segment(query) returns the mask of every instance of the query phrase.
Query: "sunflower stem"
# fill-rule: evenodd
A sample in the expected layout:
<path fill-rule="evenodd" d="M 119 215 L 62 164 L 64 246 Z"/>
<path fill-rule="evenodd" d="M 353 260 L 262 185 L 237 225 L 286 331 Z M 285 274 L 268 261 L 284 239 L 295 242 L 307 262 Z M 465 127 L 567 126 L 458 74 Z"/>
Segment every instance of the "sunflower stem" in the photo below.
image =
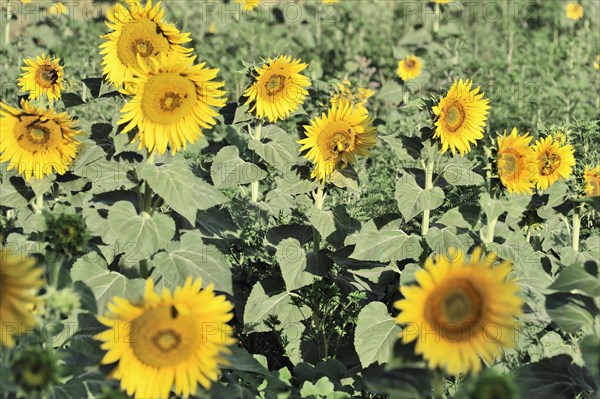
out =
<path fill-rule="evenodd" d="M 251 198 L 252 202 L 256 202 L 258 201 L 259 191 L 259 181 L 257 180 L 258 181 L 253 181 L 251 184 Z M 257 141 L 261 141 L 262 127 L 262 122 L 260 119 L 256 124 L 252 138 Z"/>
<path fill-rule="evenodd" d="M 434 159 L 434 155 L 430 155 L 425 168 L 425 185 L 424 189 L 428 190 L 433 188 L 433 177 Z M 426 209 L 423 213 L 421 234 L 424 238 L 427 234 L 429 229 L 430 215 L 430 210 Z"/>
<path fill-rule="evenodd" d="M 581 221 L 581 215 L 583 204 L 575 208 L 573 216 L 572 247 L 574 251 L 578 252 L 579 250 L 580 233 Z"/>
<path fill-rule="evenodd" d="M 489 220 L 486 233 L 485 240 L 485 244 L 487 244 L 492 243 L 494 239 L 495 229 L 496 224 L 498 219 L 498 217 L 496 217 Z"/>
<path fill-rule="evenodd" d="M 441 372 L 439 371 L 435 371 L 432 383 L 433 387 L 433 395 L 434 399 L 444 399 L 444 388 L 443 390 L 444 382 L 444 378 Z"/>
<path fill-rule="evenodd" d="M 10 9 L 10 5 L 7 8 L 7 20 L 5 27 L 5 45 L 9 46 L 10 42 L 10 33 L 11 25 L 12 13 Z"/>
<path fill-rule="evenodd" d="M 322 210 L 324 204 L 326 193 L 324 190 L 323 185 L 319 185 L 316 192 L 312 195 L 315 203 L 315 207 L 320 210 Z M 318 254 L 320 247 L 321 236 L 318 230 L 314 226 L 312 227 L 313 233 L 313 250 L 315 254 Z"/>
<path fill-rule="evenodd" d="M 148 276 L 148 260 L 146 259 L 141 259 L 139 263 L 139 273 L 141 278 L 146 279 Z"/>
<path fill-rule="evenodd" d="M 39 214 L 43 212 L 42 211 L 44 207 L 44 201 L 43 194 L 41 194 L 36 196 L 36 200 L 34 206 L 35 213 Z"/>
<path fill-rule="evenodd" d="M 143 204 L 142 211 L 149 214 L 151 213 L 152 209 L 151 202 L 152 204 L 153 191 L 147 182 L 145 182 L 144 200 Z"/>
<path fill-rule="evenodd" d="M 434 4 L 435 16 L 433 28 L 434 33 L 436 33 L 439 31 L 440 23 L 440 5 L 437 3 Z"/>

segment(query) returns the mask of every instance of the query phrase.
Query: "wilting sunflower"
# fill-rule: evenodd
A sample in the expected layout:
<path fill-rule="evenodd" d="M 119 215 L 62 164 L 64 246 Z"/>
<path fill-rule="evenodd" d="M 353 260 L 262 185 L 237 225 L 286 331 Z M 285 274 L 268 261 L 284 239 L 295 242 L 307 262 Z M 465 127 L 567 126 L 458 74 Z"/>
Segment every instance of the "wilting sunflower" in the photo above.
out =
<path fill-rule="evenodd" d="M 64 72 L 63 68 L 60 64 L 60 58 L 53 58 L 43 53 L 41 57 L 31 58 L 26 58 L 23 62 L 27 65 L 21 68 L 25 71 L 18 80 L 18 85 L 22 91 L 29 91 L 29 99 L 32 100 L 39 98 L 42 94 L 46 96 L 50 102 L 61 98 L 61 90 L 64 90 L 63 82 Z"/>
<path fill-rule="evenodd" d="M 397 71 L 398 76 L 404 81 L 411 80 L 417 78 L 421 74 L 423 63 L 422 59 L 413 55 L 408 55 L 404 60 L 399 61 Z"/>
<path fill-rule="evenodd" d="M 260 5 L 260 0 L 236 0 L 236 3 L 242 4 L 243 6 L 243 10 L 246 11 L 250 11 L 256 8 Z"/>
<path fill-rule="evenodd" d="M 18 256 L 9 252 L 4 249 L 0 249 L 0 328 L 1 332 L 0 343 L 5 346 L 10 347 L 14 346 L 13 336 L 22 334 L 32 329 L 35 323 L 32 313 L 28 308 L 39 301 L 35 296 L 35 290 L 43 286 L 43 268 L 37 267 L 34 258 Z"/>
<path fill-rule="evenodd" d="M 472 80 L 463 81 L 462 79 L 459 81 L 455 81 L 444 98 L 439 101 L 438 105 L 431 108 L 436 116 L 434 138 L 439 138 L 442 145 L 442 153 L 446 152 L 448 148 L 452 151 L 453 155 L 458 151 L 462 155 L 470 151 L 470 143 L 475 143 L 483 137 L 483 129 L 486 123 L 487 115 L 490 108 L 488 99 L 483 98 L 484 94 L 479 92 L 480 88 L 478 87 L 472 90 Z"/>
<path fill-rule="evenodd" d="M 327 114 L 323 113 L 321 117 L 314 118 L 309 125 L 304 126 L 307 137 L 297 142 L 302 145 L 300 152 L 308 150 L 305 157 L 315 164 L 311 177 L 324 180 L 333 173 L 337 166 L 345 167 L 349 163 L 356 162 L 356 156 L 369 156 L 369 150 L 376 142 L 375 129 L 372 125 L 372 121 L 365 107 L 354 105 L 347 101 L 342 101 L 336 105 L 332 105 Z"/>
<path fill-rule="evenodd" d="M 594 169 L 590 169 L 586 164 L 584 174 L 584 179 L 586 186 L 585 191 L 586 195 L 592 197 L 596 196 L 600 196 L 600 166 L 596 166 Z"/>
<path fill-rule="evenodd" d="M 145 60 L 149 57 L 156 57 L 162 54 L 168 54 L 170 58 L 181 58 L 189 55 L 192 49 L 182 47 L 181 44 L 191 41 L 188 33 L 180 33 L 176 26 L 163 21 L 164 12 L 159 1 L 154 7 L 151 0 L 143 8 L 139 0 L 127 0 L 129 9 L 120 4 L 116 4 L 108 10 L 106 25 L 113 31 L 102 36 L 106 41 L 100 45 L 100 54 L 104 55 L 102 65 L 104 66 L 103 73 L 110 82 L 117 86 L 132 79 L 132 71 L 139 68 L 138 55 Z"/>
<path fill-rule="evenodd" d="M 176 288 L 174 292 L 164 289 L 161 296 L 155 292 L 152 278 L 147 281 L 143 301 L 139 304 L 117 297 L 107 306 L 111 314 L 106 317 L 98 317 L 99 322 L 111 328 L 99 334 L 96 338 L 103 342 L 101 348 L 108 351 L 102 359 L 102 364 L 119 363 L 111 375 L 121 381 L 121 388 L 136 398 L 167 398 L 172 388 L 177 395 L 187 397 L 195 394 L 198 383 L 207 390 L 220 374 L 219 366 L 227 363 L 223 355 L 229 353 L 228 346 L 234 343 L 231 327 L 226 324 L 232 317 L 232 305 L 222 296 L 215 296 L 212 284 L 201 290 L 202 280 L 188 277 L 184 285 Z"/>
<path fill-rule="evenodd" d="M 244 94 L 248 99 L 246 104 L 253 103 L 250 110 L 259 118 L 267 117 L 269 121 L 275 122 L 279 119 L 284 119 L 301 105 L 308 93 L 306 88 L 312 84 L 309 79 L 300 73 L 309 65 L 289 56 L 280 56 L 275 59 L 268 58 L 268 63 L 255 70 L 255 80 L 247 89 Z"/>
<path fill-rule="evenodd" d="M 449 251 L 448 257 L 441 256 L 436 259 L 431 257 L 425 263 L 425 268 L 416 272 L 415 276 L 419 286 L 401 286 L 404 299 L 398 301 L 393 305 L 401 311 L 396 318 L 397 322 L 406 325 L 401 334 L 403 342 L 408 343 L 417 340 L 415 351 L 427 360 L 430 368 L 441 368 L 451 375 L 470 372 L 477 373 L 481 368 L 480 357 L 489 363 L 501 354 L 502 349 L 513 346 L 515 342 L 516 322 L 514 318 L 522 313 L 522 300 L 519 296 L 519 286 L 512 280 L 506 278 L 512 270 L 512 265 L 506 261 L 494 267 L 495 255 L 490 253 L 485 259 L 481 258 L 481 248 L 475 248 L 470 261 L 465 261 L 464 254 L 460 251 Z"/>
<path fill-rule="evenodd" d="M 356 105 L 366 106 L 368 101 L 375 93 L 372 89 L 366 88 L 361 87 L 357 88 L 356 92 L 353 92 L 352 85 L 349 80 L 345 80 L 337 84 L 337 91 L 330 100 L 331 104 L 337 104 L 341 101 L 348 101 Z"/>
<path fill-rule="evenodd" d="M 578 3 L 574 2 L 569 2 L 566 6 L 566 14 L 567 18 L 571 19 L 576 21 L 582 18 L 584 14 L 584 10 L 582 5 Z"/>
<path fill-rule="evenodd" d="M 528 133 L 519 136 L 517 129 L 514 127 L 510 135 L 505 134 L 498 138 L 497 166 L 498 174 L 503 185 L 511 193 L 521 193 L 530 194 L 535 186 L 538 173 L 534 150 L 529 145 L 532 138 Z"/>
<path fill-rule="evenodd" d="M 127 124 L 121 133 L 127 133 L 137 126 L 138 130 L 136 138 L 139 142 L 139 148 L 146 147 L 149 152 L 155 151 L 162 155 L 169 145 L 173 154 L 189 143 L 193 143 L 203 135 L 202 130 L 210 128 L 217 123 L 214 118 L 218 113 L 213 107 L 224 107 L 225 101 L 223 87 L 225 82 L 213 81 L 220 70 L 205 68 L 205 63 L 192 65 L 196 57 L 170 59 L 163 55 L 159 58 L 151 58 L 147 64 L 142 63 L 139 71 L 135 72 L 130 82 L 136 88 L 135 95 L 121 110 L 122 117 L 118 124 Z"/>
<path fill-rule="evenodd" d="M 572 168 L 575 164 L 574 149 L 572 145 L 568 144 L 560 146 L 550 135 L 545 138 L 538 140 L 533 148 L 535 152 L 539 176 L 537 183 L 538 188 L 544 190 L 561 178 L 568 178 L 572 172 Z"/>
<path fill-rule="evenodd" d="M 7 170 L 15 169 L 28 181 L 33 177 L 39 180 L 55 171 L 59 174 L 64 174 L 73 161 L 81 144 L 77 137 L 82 132 L 75 129 L 75 123 L 67 113 L 56 113 L 52 110 L 44 110 L 33 106 L 23 100 L 21 109 L 17 109 L 0 102 L 0 131 L 2 138 L 0 142 L 0 162 L 9 162 Z"/>

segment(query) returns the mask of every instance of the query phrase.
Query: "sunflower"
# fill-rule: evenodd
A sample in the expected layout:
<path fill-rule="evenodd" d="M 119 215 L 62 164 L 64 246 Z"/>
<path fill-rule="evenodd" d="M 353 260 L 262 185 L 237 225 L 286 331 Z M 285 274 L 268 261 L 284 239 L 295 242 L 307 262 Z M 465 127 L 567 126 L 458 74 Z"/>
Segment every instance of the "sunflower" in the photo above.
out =
<path fill-rule="evenodd" d="M 51 101 L 59 100 L 61 97 L 61 90 L 64 90 L 63 82 L 64 72 L 63 68 L 60 64 L 60 58 L 52 58 L 43 53 L 35 58 L 26 58 L 23 62 L 27 65 L 21 68 L 25 71 L 18 80 L 18 85 L 22 91 L 29 91 L 29 100 L 34 100 L 38 98 L 43 94 Z"/>
<path fill-rule="evenodd" d="M 340 0 L 322 0 L 322 3 L 325 4 L 332 4 L 339 3 Z"/>
<path fill-rule="evenodd" d="M 600 196 L 600 166 L 596 166 L 594 169 L 590 169 L 586 164 L 584 174 L 584 180 L 586 185 L 585 192 L 587 196 L 591 197 Z"/>
<path fill-rule="evenodd" d="M 574 149 L 572 145 L 568 144 L 560 146 L 550 135 L 545 138 L 538 140 L 534 147 L 539 176 L 537 183 L 538 188 L 544 190 L 561 178 L 568 178 L 572 172 L 572 168 L 575 164 Z"/>
<path fill-rule="evenodd" d="M 569 2 L 566 6 L 566 14 L 567 18 L 571 19 L 576 21 L 582 18 L 584 14 L 584 10 L 582 5 L 578 3 L 573 2 Z"/>
<path fill-rule="evenodd" d="M 2 332 L 0 340 L 1 344 L 8 347 L 14 346 L 13 335 L 18 335 L 30 330 L 34 327 L 35 322 L 32 312 L 28 309 L 29 305 L 37 303 L 38 299 L 31 293 L 44 285 L 42 278 L 44 269 L 36 266 L 36 261 L 32 258 L 18 256 L 4 249 L 0 249 L 0 328 Z"/>
<path fill-rule="evenodd" d="M 50 15 L 55 15 L 57 16 L 66 15 L 70 14 L 68 9 L 64 4 L 60 2 L 57 2 L 47 7 L 46 12 Z"/>
<path fill-rule="evenodd" d="M 159 1 L 154 7 L 151 0 L 149 0 L 143 8 L 139 0 L 127 0 L 129 9 L 118 3 L 108 10 L 106 25 L 113 31 L 102 36 L 107 41 L 100 45 L 100 54 L 104 55 L 102 65 L 104 66 L 103 73 L 110 82 L 117 86 L 131 79 L 133 71 L 139 68 L 138 54 L 144 59 L 158 56 L 162 54 L 168 54 L 170 58 L 179 58 L 186 57 L 193 50 L 180 45 L 190 41 L 189 33 L 182 33 L 173 25 L 163 21 L 164 12 Z"/>
<path fill-rule="evenodd" d="M 80 135 L 82 131 L 76 130 L 75 123 L 67 113 L 56 113 L 52 110 L 44 110 L 33 106 L 23 100 L 21 110 L 8 106 L 0 101 L 0 131 L 2 138 L 0 142 L 0 162 L 9 162 L 7 171 L 14 168 L 28 181 L 33 177 L 39 180 L 55 171 L 59 174 L 64 174 L 72 163 L 81 144 L 76 136 Z"/>
<path fill-rule="evenodd" d="M 453 154 L 458 150 L 462 156 L 470 151 L 470 143 L 474 143 L 483 137 L 483 131 L 489 108 L 489 100 L 483 98 L 483 93 L 478 94 L 480 89 L 479 87 L 472 90 L 472 80 L 463 81 L 462 79 L 459 81 L 455 81 L 444 98 L 439 101 L 438 105 L 431 108 L 436 116 L 434 138 L 440 138 L 442 146 L 442 153 L 445 153 L 449 147 Z"/>
<path fill-rule="evenodd" d="M 244 5 L 243 6 L 243 10 L 246 11 L 250 11 L 256 8 L 260 5 L 260 0 L 236 0 L 236 3 Z"/>
<path fill-rule="evenodd" d="M 567 143 L 568 142 L 568 138 L 566 134 L 562 132 L 559 131 L 553 134 L 554 141 L 556 141 L 559 145 L 563 145 Z"/>
<path fill-rule="evenodd" d="M 369 156 L 369 150 L 376 142 L 375 129 L 372 125 L 372 121 L 365 107 L 354 105 L 347 101 L 342 101 L 336 105 L 332 105 L 327 114 L 323 113 L 321 117 L 314 118 L 309 125 L 304 126 L 307 137 L 297 142 L 302 145 L 300 152 L 308 150 L 305 157 L 315 164 L 311 177 L 323 181 L 334 172 L 340 162 L 343 169 L 348 163 L 356 162 L 356 155 Z"/>
<path fill-rule="evenodd" d="M 498 172 L 501 182 L 507 188 L 510 193 L 520 193 L 531 194 L 532 190 L 535 186 L 538 174 L 535 154 L 529 145 L 532 138 L 529 134 L 519 135 L 517 129 L 514 127 L 510 135 L 505 134 L 498 138 L 497 167 Z"/>
<path fill-rule="evenodd" d="M 475 248 L 470 261 L 464 262 L 464 254 L 460 251 L 450 250 L 448 256 L 430 257 L 425 263 L 425 268 L 416 272 L 415 276 L 419 285 L 400 287 L 404 298 L 393 305 L 401 311 L 396 318 L 398 323 L 406 324 L 401 334 L 402 341 L 406 343 L 417 340 L 415 351 L 426 359 L 431 369 L 438 367 L 445 369 L 450 376 L 470 372 L 477 373 L 481 368 L 480 357 L 490 364 L 500 353 L 502 349 L 513 346 L 515 342 L 516 322 L 514 318 L 522 313 L 522 299 L 518 296 L 519 286 L 512 280 L 506 278 L 512 270 L 512 265 L 506 261 L 494 267 L 495 255 L 490 253 L 485 259 L 481 259 L 481 248 Z"/>
<path fill-rule="evenodd" d="M 219 70 L 206 68 L 204 63 L 192 65 L 196 57 L 178 58 L 168 58 L 163 54 L 160 58 L 151 58 L 148 63 L 141 63 L 141 69 L 133 74 L 130 84 L 136 88 L 135 96 L 121 109 L 122 117 L 118 124 L 127 124 L 121 133 L 126 133 L 137 127 L 138 131 L 135 139 L 139 139 L 139 148 L 146 147 L 149 152 L 155 151 L 162 155 L 169 145 L 173 154 L 182 148 L 186 148 L 188 142 L 193 143 L 203 135 L 202 130 L 210 128 L 217 123 L 214 118 L 219 114 L 212 107 L 224 107 L 225 101 L 223 88 L 224 82 L 213 81 Z"/>
<path fill-rule="evenodd" d="M 337 104 L 342 100 L 348 101 L 356 105 L 366 106 L 368 101 L 375 93 L 374 91 L 368 88 L 359 87 L 354 94 L 351 83 L 349 80 L 345 80 L 337 84 L 337 91 L 332 97 L 330 101 L 333 105 Z"/>
<path fill-rule="evenodd" d="M 280 56 L 275 59 L 268 58 L 268 63 L 259 68 L 255 68 L 255 80 L 247 89 L 244 94 L 248 99 L 246 104 L 253 103 L 250 110 L 259 118 L 267 117 L 269 121 L 275 122 L 279 119 L 284 119 L 301 105 L 308 93 L 306 88 L 312 84 L 309 79 L 300 72 L 307 68 L 307 64 L 287 56 Z"/>
<path fill-rule="evenodd" d="M 219 366 L 228 363 L 222 355 L 230 353 L 228 346 L 234 343 L 231 327 L 226 324 L 232 317 L 232 305 L 222 296 L 215 296 L 212 284 L 201 290 L 201 278 L 194 281 L 189 276 L 184 285 L 176 288 L 174 292 L 164 289 L 161 296 L 155 292 L 152 278 L 147 281 L 143 299 L 140 304 L 116 297 L 108 306 L 111 315 L 97 318 L 100 322 L 110 328 L 95 337 L 104 343 L 100 346 L 107 352 L 100 363 L 105 364 L 119 362 L 111 376 L 121 381 L 121 388 L 136 398 L 168 398 L 173 387 L 176 394 L 185 397 L 195 394 L 198 383 L 207 390 L 220 374 Z"/>
<path fill-rule="evenodd" d="M 593 64 L 594 69 L 598 71 L 600 70 L 600 54 L 598 54 L 595 59 L 595 60 Z"/>
<path fill-rule="evenodd" d="M 404 81 L 412 80 L 418 77 L 421 73 L 423 64 L 422 59 L 413 55 L 408 55 L 404 60 L 399 61 L 397 71 L 398 76 Z"/>
<path fill-rule="evenodd" d="M 432 0 L 435 2 L 433 3 L 442 4 L 446 4 L 450 2 L 450 0 Z"/>

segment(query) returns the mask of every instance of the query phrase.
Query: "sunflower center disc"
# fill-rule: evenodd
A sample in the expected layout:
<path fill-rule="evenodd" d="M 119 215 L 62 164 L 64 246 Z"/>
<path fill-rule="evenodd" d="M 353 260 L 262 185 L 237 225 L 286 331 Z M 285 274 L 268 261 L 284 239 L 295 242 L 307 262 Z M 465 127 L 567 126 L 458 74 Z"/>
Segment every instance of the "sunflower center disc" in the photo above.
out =
<path fill-rule="evenodd" d="M 172 306 L 164 305 L 156 308 L 147 310 L 140 316 L 131 322 L 131 332 L 130 340 L 133 353 L 144 364 L 159 368 L 172 366 L 181 362 L 193 355 L 195 349 L 202 338 L 194 318 L 190 316 L 184 316 L 173 310 Z"/>
<path fill-rule="evenodd" d="M 52 68 L 48 66 L 43 66 L 37 73 L 36 78 L 36 82 L 40 85 L 46 88 L 50 87 L 55 84 L 58 79 L 58 72 Z"/>
<path fill-rule="evenodd" d="M 196 88 L 195 84 L 189 79 L 177 73 L 163 73 L 149 78 L 145 86 L 144 92 L 142 96 L 141 106 L 144 116 L 153 122 L 161 124 L 169 124 L 177 122 L 190 113 L 197 99 Z"/>
<path fill-rule="evenodd" d="M 455 103 L 447 110 L 445 119 L 447 126 L 448 130 L 454 132 L 459 129 L 462 125 L 465 119 L 465 112 L 461 104 Z"/>
<path fill-rule="evenodd" d="M 413 69 L 415 66 L 415 61 L 411 60 L 407 60 L 405 64 L 406 68 L 409 69 Z"/>
<path fill-rule="evenodd" d="M 56 141 L 62 137 L 62 132 L 60 126 L 51 121 L 41 122 L 37 116 L 25 116 L 20 119 L 20 121 L 14 125 L 14 133 L 18 143 L 23 148 L 35 154 L 36 152 L 43 151 L 47 151 Z"/>
<path fill-rule="evenodd" d="M 168 41 L 156 23 L 146 18 L 132 21 L 124 25 L 117 42 L 117 54 L 120 61 L 127 66 L 137 66 L 137 54 L 145 58 L 151 56 L 157 56 L 162 53 L 167 53 L 170 46 Z"/>
<path fill-rule="evenodd" d="M 510 152 L 506 152 L 499 155 L 498 165 L 500 171 L 502 175 L 507 176 L 513 175 L 517 173 L 519 169 L 520 163 L 520 156 Z"/>
<path fill-rule="evenodd" d="M 265 88 L 269 96 L 275 95 L 282 91 L 284 88 L 286 78 L 282 75 L 278 74 L 273 74 L 268 80 L 265 84 Z"/>
<path fill-rule="evenodd" d="M 541 160 L 542 166 L 540 170 L 540 174 L 544 176 L 550 175 L 559 167 L 561 159 L 557 154 L 547 153 L 542 156 Z"/>

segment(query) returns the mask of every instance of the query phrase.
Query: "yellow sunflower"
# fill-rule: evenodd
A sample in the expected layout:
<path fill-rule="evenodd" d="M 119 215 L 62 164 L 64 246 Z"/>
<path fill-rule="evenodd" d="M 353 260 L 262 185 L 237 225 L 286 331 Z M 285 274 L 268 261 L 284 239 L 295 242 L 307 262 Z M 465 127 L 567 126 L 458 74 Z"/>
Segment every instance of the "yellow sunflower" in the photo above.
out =
<path fill-rule="evenodd" d="M 280 56 L 275 59 L 268 58 L 268 63 L 255 70 L 256 76 L 254 81 L 247 89 L 244 94 L 248 99 L 246 104 L 252 103 L 251 111 L 259 118 L 267 117 L 269 121 L 275 122 L 279 119 L 284 119 L 301 105 L 308 93 L 306 89 L 312 84 L 309 79 L 300 73 L 309 65 L 289 56 Z"/>
<path fill-rule="evenodd" d="M 138 131 L 135 139 L 139 140 L 139 148 L 146 147 L 149 152 L 155 151 L 162 155 L 169 145 L 173 154 L 202 136 L 202 129 L 208 129 L 216 124 L 215 117 L 219 114 L 213 107 L 223 107 L 226 102 L 222 88 L 225 82 L 213 81 L 220 70 L 205 68 L 205 63 L 192 65 L 196 57 L 178 58 L 168 58 L 163 54 L 159 59 L 153 57 L 146 63 L 140 63 L 141 69 L 133 74 L 131 85 L 136 88 L 135 95 L 121 110 L 122 117 L 118 124 L 127 124 L 121 133 L 126 133 L 137 127 Z"/>
<path fill-rule="evenodd" d="M 95 337 L 104 343 L 100 346 L 107 352 L 100 363 L 107 364 L 118 362 L 111 376 L 120 381 L 122 389 L 136 398 L 169 398 L 171 389 L 185 398 L 194 395 L 199 384 L 207 390 L 220 374 L 219 366 L 228 363 L 223 355 L 230 353 L 228 346 L 233 344 L 232 328 L 226 324 L 231 320 L 233 307 L 224 297 L 215 295 L 212 284 L 203 289 L 199 278 L 194 281 L 189 276 L 184 285 L 176 288 L 174 292 L 164 289 L 161 296 L 155 292 L 152 278 L 147 281 L 143 300 L 139 304 L 116 296 L 108 307 L 110 314 L 105 317 L 97 317 L 100 322 L 110 328 Z"/>
<path fill-rule="evenodd" d="M 322 0 L 322 3 L 325 4 L 332 4 L 339 3 L 340 0 Z"/>
<path fill-rule="evenodd" d="M 342 101 L 336 105 L 332 105 L 327 114 L 323 113 L 321 117 L 314 118 L 309 125 L 304 126 L 307 137 L 297 142 L 302 145 L 300 151 L 308 151 L 304 157 L 315 164 L 311 177 L 324 181 L 341 164 L 342 169 L 346 164 L 356 162 L 356 156 L 369 156 L 369 149 L 376 144 L 375 128 L 372 124 L 372 118 L 370 118 L 366 109 L 360 105 L 356 106 L 347 101 Z"/>
<path fill-rule="evenodd" d="M 436 3 L 441 4 L 446 4 L 450 2 L 450 0 L 433 0 L 435 4 Z"/>
<path fill-rule="evenodd" d="M 600 54 L 598 54 L 595 59 L 595 60 L 593 64 L 594 69 L 598 71 L 600 70 Z"/>
<path fill-rule="evenodd" d="M 244 5 L 243 6 L 243 10 L 246 11 L 250 11 L 256 8 L 260 5 L 260 0 L 236 0 L 236 3 Z"/>
<path fill-rule="evenodd" d="M 586 164 L 584 174 L 584 180 L 586 184 L 585 192 L 587 196 L 593 197 L 596 196 L 600 196 L 600 166 L 596 166 L 594 169 L 590 169 Z"/>
<path fill-rule="evenodd" d="M 31 58 L 26 58 L 23 62 L 27 65 L 21 68 L 25 71 L 18 80 L 18 85 L 22 91 L 29 91 L 29 99 L 34 100 L 38 98 L 43 94 L 51 101 L 59 100 L 61 97 L 61 90 L 64 90 L 63 82 L 64 72 L 63 68 L 60 64 L 60 58 L 53 58 L 43 53 L 41 57 Z"/>
<path fill-rule="evenodd" d="M 483 129 L 486 123 L 487 115 L 490 108 L 488 99 L 483 98 L 484 94 L 479 92 L 480 88 L 478 87 L 472 90 L 472 80 L 463 81 L 462 79 L 459 81 L 455 81 L 444 98 L 439 101 L 438 105 L 431 108 L 436 116 L 434 138 L 439 138 L 442 145 L 442 153 L 446 152 L 448 148 L 452 151 L 453 155 L 458 151 L 462 156 L 470 151 L 470 143 L 475 143 L 483 137 Z"/>
<path fill-rule="evenodd" d="M 559 145 L 563 145 L 567 143 L 568 142 L 568 138 L 566 134 L 562 132 L 559 131 L 553 134 L 554 141 L 556 141 Z"/>
<path fill-rule="evenodd" d="M 573 146 L 569 144 L 560 146 L 550 135 L 545 138 L 538 140 L 533 148 L 535 152 L 539 176 L 537 183 L 538 188 L 544 190 L 561 178 L 567 178 L 571 175 L 573 166 L 575 165 L 574 150 Z"/>
<path fill-rule="evenodd" d="M 22 334 L 34 328 L 35 321 L 32 313 L 28 308 L 39 301 L 34 295 L 34 291 L 43 286 L 43 268 L 37 267 L 35 259 L 28 257 L 23 257 L 10 253 L 4 249 L 0 249 L 0 327 L 1 333 L 0 344 L 9 347 L 15 346 L 13 336 Z"/>
<path fill-rule="evenodd" d="M 341 101 L 345 100 L 357 105 L 367 106 L 366 105 L 368 101 L 375 93 L 374 91 L 368 88 L 364 88 L 360 87 L 356 90 L 356 93 L 353 92 L 351 83 L 349 80 L 345 80 L 337 84 L 337 91 L 330 100 L 331 104 L 337 104 Z"/>
<path fill-rule="evenodd" d="M 46 12 L 50 15 L 54 15 L 58 16 L 62 15 L 66 15 L 70 14 L 68 9 L 64 4 L 60 2 L 57 2 L 47 7 Z"/>
<path fill-rule="evenodd" d="M 17 109 L 0 102 L 0 131 L 2 138 L 0 142 L 0 162 L 9 162 L 7 170 L 15 169 L 28 181 L 33 177 L 39 180 L 55 171 L 59 174 L 64 174 L 73 161 L 81 144 L 77 137 L 82 132 L 75 128 L 75 123 L 67 113 L 56 113 L 52 110 L 44 110 L 33 106 L 23 100 L 21 109 Z"/>
<path fill-rule="evenodd" d="M 582 5 L 578 3 L 573 2 L 569 2 L 566 6 L 566 14 L 567 18 L 571 19 L 576 21 L 582 18 L 584 14 L 584 10 Z"/>
<path fill-rule="evenodd" d="M 422 59 L 413 55 L 408 55 L 404 60 L 399 61 L 397 71 L 398 76 L 404 81 L 411 80 L 417 78 L 421 74 L 423 63 Z"/>
<path fill-rule="evenodd" d="M 138 55 L 145 59 L 149 57 L 156 57 L 162 54 L 168 54 L 170 58 L 181 58 L 189 55 L 192 49 L 182 47 L 181 44 L 191 41 L 188 33 L 182 33 L 173 25 L 163 21 L 164 11 L 160 2 L 153 6 L 152 0 L 148 1 L 143 8 L 139 0 L 127 0 L 128 8 L 118 3 L 108 10 L 106 25 L 113 31 L 102 36 L 107 41 L 100 45 L 100 54 L 104 56 L 102 64 L 104 66 L 103 73 L 110 82 L 117 86 L 131 79 L 133 71 L 139 68 Z"/>
<path fill-rule="evenodd" d="M 520 193 L 531 194 L 536 182 L 538 173 L 535 153 L 529 145 L 532 138 L 529 134 L 519 135 L 517 129 L 514 127 L 510 135 L 505 134 L 498 138 L 497 167 L 498 173 L 501 181 L 510 193 Z"/>
<path fill-rule="evenodd" d="M 424 269 L 417 271 L 415 275 L 418 285 L 400 287 L 404 298 L 393 305 L 401 311 L 396 318 L 398 323 L 405 324 L 401 334 L 402 342 L 407 343 L 416 340 L 416 353 L 421 354 L 428 363 L 430 368 L 441 368 L 451 375 L 470 372 L 477 373 L 481 368 L 480 358 L 490 363 L 501 354 L 502 349 L 515 345 L 516 322 L 515 317 L 522 313 L 522 300 L 519 296 L 519 286 L 512 280 L 507 278 L 513 267 L 507 260 L 494 267 L 495 255 L 490 253 L 485 259 L 481 259 L 482 249 L 476 247 L 469 262 L 461 251 L 450 250 L 447 257 L 443 256 L 427 259 Z"/>

